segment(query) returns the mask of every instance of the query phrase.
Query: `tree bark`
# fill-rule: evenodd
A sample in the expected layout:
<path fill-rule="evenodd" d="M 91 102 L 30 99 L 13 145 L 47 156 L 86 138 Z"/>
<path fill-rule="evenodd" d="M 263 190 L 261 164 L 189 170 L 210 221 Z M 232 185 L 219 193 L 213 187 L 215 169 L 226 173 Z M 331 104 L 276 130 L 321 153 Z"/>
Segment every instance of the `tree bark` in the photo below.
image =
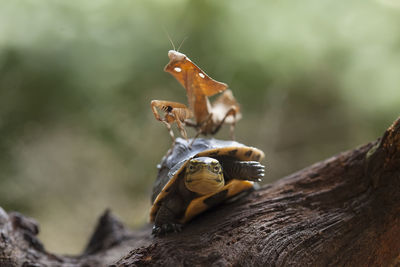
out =
<path fill-rule="evenodd" d="M 130 231 L 107 210 L 101 218 L 85 251 L 80 256 L 64 256 L 47 253 L 36 236 L 39 227 L 35 221 L 14 212 L 7 214 L 0 208 L 0 266 L 103 266 L 111 264 L 115 266 L 196 266 L 200 265 L 235 266 L 400 266 L 400 117 L 378 140 L 350 151 L 338 154 L 264 187 L 233 203 L 221 205 L 199 216 L 185 226 L 182 232 L 158 238 L 151 237 L 151 225 L 146 225 L 142 230 Z"/>

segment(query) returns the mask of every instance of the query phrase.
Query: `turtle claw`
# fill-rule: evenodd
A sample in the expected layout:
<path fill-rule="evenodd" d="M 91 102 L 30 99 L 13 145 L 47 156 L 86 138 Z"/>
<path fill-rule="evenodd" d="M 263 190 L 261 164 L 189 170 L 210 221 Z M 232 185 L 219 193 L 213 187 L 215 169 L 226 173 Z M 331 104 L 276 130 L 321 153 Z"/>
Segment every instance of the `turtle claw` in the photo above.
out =
<path fill-rule="evenodd" d="M 159 235 L 161 231 L 161 227 L 154 225 L 152 229 L 152 234 L 153 236 L 157 236 Z"/>
<path fill-rule="evenodd" d="M 264 178 L 265 172 L 265 166 L 256 161 L 250 161 L 252 162 L 248 162 L 248 164 L 251 168 L 250 174 L 248 178 L 248 180 L 254 181 L 257 182 L 262 182 L 260 181 Z"/>
<path fill-rule="evenodd" d="M 181 224 L 173 223 L 164 223 L 166 224 L 158 225 L 154 225 L 152 231 L 152 235 L 157 236 L 161 236 L 171 232 L 177 233 L 182 231 L 182 226 Z"/>

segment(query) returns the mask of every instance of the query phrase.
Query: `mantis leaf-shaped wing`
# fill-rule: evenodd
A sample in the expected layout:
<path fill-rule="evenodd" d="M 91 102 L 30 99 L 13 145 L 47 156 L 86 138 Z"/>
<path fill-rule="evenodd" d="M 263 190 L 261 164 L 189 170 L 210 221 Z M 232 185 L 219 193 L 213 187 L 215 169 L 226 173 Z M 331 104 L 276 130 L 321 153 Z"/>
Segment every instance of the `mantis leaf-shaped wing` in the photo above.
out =
<path fill-rule="evenodd" d="M 211 96 L 221 92 L 227 89 L 228 85 L 224 83 L 215 80 L 211 78 L 203 71 L 197 66 L 185 55 L 173 50 L 169 50 L 168 54 L 170 61 L 167 65 L 164 70 L 172 74 L 181 84 L 187 91 L 188 95 L 197 95 Z"/>

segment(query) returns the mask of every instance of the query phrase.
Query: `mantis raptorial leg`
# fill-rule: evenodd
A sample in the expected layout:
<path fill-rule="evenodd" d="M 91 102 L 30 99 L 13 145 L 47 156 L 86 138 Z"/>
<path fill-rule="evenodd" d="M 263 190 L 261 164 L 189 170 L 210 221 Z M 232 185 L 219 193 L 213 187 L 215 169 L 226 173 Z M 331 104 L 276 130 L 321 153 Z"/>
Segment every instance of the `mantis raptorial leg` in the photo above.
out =
<path fill-rule="evenodd" d="M 176 122 L 182 136 L 187 140 L 187 134 L 184 128 L 183 123 L 184 121 L 192 116 L 192 112 L 184 104 L 177 102 L 158 100 L 151 100 L 151 108 L 154 115 L 156 119 L 162 122 L 166 125 L 171 137 L 174 143 L 175 139 L 174 134 L 172 130 L 171 123 Z M 161 117 L 157 109 L 162 110 L 165 114 L 164 118 Z"/>

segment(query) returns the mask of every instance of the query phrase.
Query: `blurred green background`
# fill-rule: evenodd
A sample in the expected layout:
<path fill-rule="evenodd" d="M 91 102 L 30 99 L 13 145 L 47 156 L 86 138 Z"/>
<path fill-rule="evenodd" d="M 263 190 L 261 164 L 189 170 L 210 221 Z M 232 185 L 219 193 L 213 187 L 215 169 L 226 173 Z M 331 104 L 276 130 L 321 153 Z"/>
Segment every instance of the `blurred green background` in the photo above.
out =
<path fill-rule="evenodd" d="M 176 45 L 186 38 L 181 50 L 214 79 L 228 83 L 242 106 L 243 118 L 236 126 L 237 140 L 266 151 L 268 171 L 265 184 L 341 151 L 353 148 L 377 138 L 400 113 L 400 2 L 395 0 L 313 1 L 210 1 L 136 1 L 132 0 L 54 1 L 19 0 L 0 2 L 0 205 L 8 211 L 16 210 L 37 219 L 41 226 L 40 237 L 51 252 L 77 253 L 82 250 L 100 214 L 109 206 L 130 227 L 140 227 L 147 220 L 151 187 L 156 175 L 156 165 L 171 144 L 166 127 L 155 120 L 148 104 L 153 98 L 187 103 L 185 91 L 173 77 L 162 71 L 168 60 L 167 51 L 172 48 L 165 31 L 169 33 Z M 229 138 L 226 126 L 216 137 Z"/>

